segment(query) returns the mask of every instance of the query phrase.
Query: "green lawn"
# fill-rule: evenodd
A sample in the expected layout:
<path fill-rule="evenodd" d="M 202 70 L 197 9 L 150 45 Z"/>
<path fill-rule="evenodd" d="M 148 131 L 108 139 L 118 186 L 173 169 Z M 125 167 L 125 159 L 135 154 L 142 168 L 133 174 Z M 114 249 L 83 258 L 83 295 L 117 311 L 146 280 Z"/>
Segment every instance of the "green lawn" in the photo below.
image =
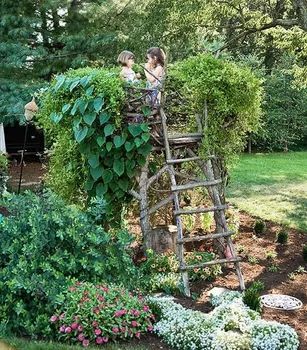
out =
<path fill-rule="evenodd" d="M 80 350 L 85 348 L 81 346 L 75 346 L 63 345 L 58 343 L 46 342 L 30 342 L 20 339 L 15 338 L 11 339 L 5 341 L 5 343 L 0 342 L 0 350 Z M 103 350 L 146 350 L 147 348 L 141 345 L 129 345 L 129 343 L 125 344 L 124 343 L 119 345 L 112 344 L 103 346 Z M 89 347 L 86 349 L 93 350 L 97 350 L 99 347 Z M 10 344 L 7 347 L 6 344 Z"/>
<path fill-rule="evenodd" d="M 229 186 L 227 190 L 227 199 L 241 209 L 253 215 L 292 227 L 307 231 L 307 152 L 290 152 L 288 153 L 278 153 L 242 155 L 238 164 L 234 167 L 230 173 L 231 177 Z"/>

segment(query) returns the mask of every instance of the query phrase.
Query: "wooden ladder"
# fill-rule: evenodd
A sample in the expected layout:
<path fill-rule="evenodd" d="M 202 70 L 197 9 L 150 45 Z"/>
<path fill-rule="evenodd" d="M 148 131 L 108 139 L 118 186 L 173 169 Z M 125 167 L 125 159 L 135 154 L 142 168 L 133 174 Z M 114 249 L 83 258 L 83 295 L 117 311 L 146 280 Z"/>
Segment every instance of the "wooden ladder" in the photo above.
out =
<path fill-rule="evenodd" d="M 192 138 L 197 145 L 200 142 L 203 135 L 202 130 L 197 133 L 169 135 L 167 125 L 167 119 L 162 105 L 159 110 L 161 119 L 166 160 L 171 182 L 171 189 L 173 201 L 173 213 L 175 218 L 178 234 L 177 242 L 178 250 L 177 248 L 180 269 L 184 287 L 184 291 L 187 296 L 191 296 L 189 282 L 188 271 L 195 268 L 204 268 L 211 265 L 233 263 L 238 277 L 241 290 L 245 289 L 244 281 L 239 262 L 241 259 L 237 256 L 231 236 L 234 232 L 228 230 L 225 214 L 225 209 L 227 209 L 227 205 L 223 204 L 218 189 L 218 185 L 222 183 L 222 179 L 215 179 L 212 163 L 210 158 L 204 162 L 191 148 L 187 147 L 188 157 L 182 158 L 173 158 L 171 150 L 173 140 Z M 184 257 L 185 243 L 198 241 L 211 240 L 224 247 L 225 257 L 221 257 L 208 262 L 192 265 L 187 265 Z M 209 234 L 201 236 L 188 237 L 184 237 L 182 215 L 191 215 L 199 213 L 213 212 L 216 225 L 216 230 L 214 234 Z M 184 209 L 180 207 L 180 192 L 191 189 L 204 186 L 207 190 L 213 203 L 212 207 L 201 207 L 189 209 Z M 206 180 L 190 177 L 180 171 L 180 166 L 178 172 L 175 167 L 184 162 L 196 162 L 204 175 Z M 178 185 L 176 178 L 185 178 L 189 180 L 188 184 Z"/>

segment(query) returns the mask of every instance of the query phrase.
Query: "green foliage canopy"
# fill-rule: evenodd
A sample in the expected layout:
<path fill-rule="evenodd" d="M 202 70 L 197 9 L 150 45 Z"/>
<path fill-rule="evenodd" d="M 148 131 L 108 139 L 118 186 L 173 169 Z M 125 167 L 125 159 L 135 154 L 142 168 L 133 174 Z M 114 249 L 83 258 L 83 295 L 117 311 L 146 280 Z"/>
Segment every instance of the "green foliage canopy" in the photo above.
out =
<path fill-rule="evenodd" d="M 264 107 L 264 113 L 261 128 L 254 138 L 254 141 L 259 148 L 271 151 L 278 150 L 288 151 L 291 147 L 299 145 L 307 135 L 307 109 L 306 105 L 307 95 L 307 89 L 298 90 L 293 86 L 294 80 L 292 74 L 274 68 L 271 75 L 267 76 L 265 82 L 264 86 L 266 97 Z"/>
<path fill-rule="evenodd" d="M 231 160 L 237 153 L 243 149 L 247 133 L 256 130 L 259 125 L 261 113 L 261 106 L 262 92 L 261 81 L 253 74 L 249 68 L 242 67 L 230 62 L 218 59 L 208 54 L 199 54 L 176 64 L 169 71 L 171 83 L 180 91 L 182 95 L 187 101 L 194 119 L 197 114 L 201 116 L 203 124 L 205 128 L 205 137 L 203 141 L 203 149 L 204 155 L 213 154 L 225 161 L 226 167 Z M 205 114 L 205 103 L 207 100 L 208 116 L 207 121 Z"/>

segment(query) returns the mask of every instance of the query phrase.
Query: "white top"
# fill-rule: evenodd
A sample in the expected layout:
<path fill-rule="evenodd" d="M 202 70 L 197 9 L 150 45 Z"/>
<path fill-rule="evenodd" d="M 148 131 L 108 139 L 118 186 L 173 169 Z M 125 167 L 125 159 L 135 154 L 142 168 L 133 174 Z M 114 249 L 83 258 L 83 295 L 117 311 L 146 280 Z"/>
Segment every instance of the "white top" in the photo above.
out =
<path fill-rule="evenodd" d="M 122 72 L 121 70 L 121 75 L 122 79 L 123 79 L 128 82 L 132 82 L 136 81 L 136 74 L 132 69 L 127 67 L 123 67 Z"/>
<path fill-rule="evenodd" d="M 146 67 L 149 72 L 145 72 L 147 78 L 146 87 L 149 88 L 156 88 L 160 86 L 164 78 L 165 74 L 164 68 L 159 64 L 154 68 L 149 69 Z"/>
<path fill-rule="evenodd" d="M 4 130 L 3 123 L 0 123 L 0 153 L 6 153 L 6 148 L 5 139 Z"/>

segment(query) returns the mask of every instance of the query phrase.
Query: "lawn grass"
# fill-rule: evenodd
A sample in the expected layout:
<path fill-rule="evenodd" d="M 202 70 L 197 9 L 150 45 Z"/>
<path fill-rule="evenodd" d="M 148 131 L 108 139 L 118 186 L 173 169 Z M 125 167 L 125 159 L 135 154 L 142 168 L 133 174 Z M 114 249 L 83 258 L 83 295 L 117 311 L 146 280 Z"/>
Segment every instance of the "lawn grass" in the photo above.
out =
<path fill-rule="evenodd" d="M 227 199 L 239 208 L 255 216 L 282 224 L 290 227 L 307 231 L 307 152 L 291 152 L 287 153 L 278 153 L 242 155 L 238 163 L 230 172 L 230 183 L 227 189 Z"/>
<path fill-rule="evenodd" d="M 31 342 L 21 339 L 16 338 L 12 339 L 8 339 L 2 342 L 0 340 L 0 350 L 79 350 L 84 349 L 84 347 L 75 345 L 77 346 L 64 345 L 59 343 L 51 342 L 31 341 Z M 104 345 L 103 348 L 105 350 L 146 350 L 147 348 L 142 345 L 134 345 L 136 344 L 131 345 L 123 343 L 121 344 L 112 344 Z M 91 346 L 93 347 L 87 347 L 87 349 L 92 350 L 97 350 L 98 347 Z"/>

